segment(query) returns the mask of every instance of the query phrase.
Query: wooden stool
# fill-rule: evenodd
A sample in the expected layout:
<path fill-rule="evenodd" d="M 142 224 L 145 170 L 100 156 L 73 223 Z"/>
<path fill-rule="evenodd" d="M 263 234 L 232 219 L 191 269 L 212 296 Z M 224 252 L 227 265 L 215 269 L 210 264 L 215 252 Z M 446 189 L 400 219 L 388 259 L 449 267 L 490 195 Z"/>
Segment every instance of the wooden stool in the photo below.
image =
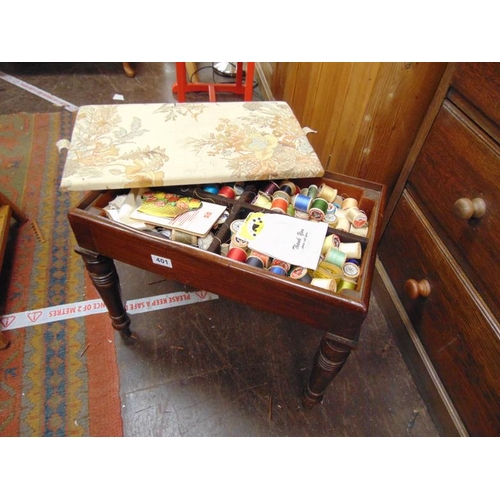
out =
<path fill-rule="evenodd" d="M 185 102 L 186 98 L 186 93 L 191 92 L 208 92 L 210 102 L 216 102 L 216 92 L 226 92 L 244 96 L 244 101 L 252 101 L 253 93 L 253 83 L 255 66 L 254 62 L 247 62 L 245 83 L 243 83 L 243 62 L 237 62 L 236 82 L 232 83 L 216 83 L 194 82 L 187 82 L 186 73 L 186 62 L 178 62 L 176 65 L 176 76 L 177 80 L 172 88 L 172 92 L 177 94 L 177 98 L 179 102 Z"/>

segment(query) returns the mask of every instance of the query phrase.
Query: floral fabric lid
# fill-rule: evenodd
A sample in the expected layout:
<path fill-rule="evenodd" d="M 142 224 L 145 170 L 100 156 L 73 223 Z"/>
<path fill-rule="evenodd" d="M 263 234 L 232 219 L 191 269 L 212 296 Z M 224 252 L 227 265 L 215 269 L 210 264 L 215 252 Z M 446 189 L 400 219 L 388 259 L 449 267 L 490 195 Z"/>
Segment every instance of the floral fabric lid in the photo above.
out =
<path fill-rule="evenodd" d="M 284 102 L 266 101 L 249 102 L 93 105 L 81 107 L 78 111 L 60 185 L 61 189 L 75 191 L 233 182 L 291 178 L 322 177 L 324 170 L 306 135 L 310 129 L 302 129 L 288 104 Z"/>

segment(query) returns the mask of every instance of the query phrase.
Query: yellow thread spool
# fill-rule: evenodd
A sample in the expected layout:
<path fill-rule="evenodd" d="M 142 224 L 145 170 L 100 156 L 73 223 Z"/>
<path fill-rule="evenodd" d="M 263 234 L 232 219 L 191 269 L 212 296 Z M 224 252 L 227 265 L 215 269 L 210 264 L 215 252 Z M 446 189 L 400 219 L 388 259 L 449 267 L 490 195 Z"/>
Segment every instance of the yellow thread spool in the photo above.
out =
<path fill-rule="evenodd" d="M 324 183 L 320 185 L 317 196 L 318 198 L 322 198 L 326 200 L 331 203 L 334 201 L 337 196 L 338 190 L 329 186 L 330 185 L 328 185 Z"/>
<path fill-rule="evenodd" d="M 358 201 L 354 198 L 345 198 L 342 203 L 342 209 L 347 210 L 350 208 L 354 207 L 358 207 Z"/>

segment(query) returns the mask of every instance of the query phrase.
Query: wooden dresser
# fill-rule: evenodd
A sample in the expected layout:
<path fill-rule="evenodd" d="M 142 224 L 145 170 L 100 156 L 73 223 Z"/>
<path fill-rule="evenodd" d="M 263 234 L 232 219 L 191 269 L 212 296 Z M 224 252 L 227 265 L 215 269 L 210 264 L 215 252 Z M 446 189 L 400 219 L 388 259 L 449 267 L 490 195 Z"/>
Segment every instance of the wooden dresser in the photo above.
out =
<path fill-rule="evenodd" d="M 397 342 L 436 423 L 444 435 L 500 436 L 500 199 L 500 63 L 450 63 L 445 73 L 388 205 L 376 269 L 375 292 L 381 306 L 395 332 Z"/>

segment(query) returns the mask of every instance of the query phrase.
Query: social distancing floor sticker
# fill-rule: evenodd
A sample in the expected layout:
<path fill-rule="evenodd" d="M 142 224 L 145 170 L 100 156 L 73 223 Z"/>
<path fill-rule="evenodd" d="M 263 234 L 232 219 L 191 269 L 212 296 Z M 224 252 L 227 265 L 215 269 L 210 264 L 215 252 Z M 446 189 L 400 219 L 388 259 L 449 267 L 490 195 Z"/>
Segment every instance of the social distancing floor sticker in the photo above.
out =
<path fill-rule="evenodd" d="M 100 298 L 91 300 L 38 309 L 24 312 L 13 313 L 0 316 L 0 329 L 4 331 L 33 326 L 85 316 L 97 314 L 107 313 L 106 307 Z M 185 292 L 181 291 L 167 294 L 163 294 L 146 298 L 129 300 L 125 305 L 127 312 L 131 315 L 202 302 L 218 299 L 218 295 L 204 291 Z"/>

